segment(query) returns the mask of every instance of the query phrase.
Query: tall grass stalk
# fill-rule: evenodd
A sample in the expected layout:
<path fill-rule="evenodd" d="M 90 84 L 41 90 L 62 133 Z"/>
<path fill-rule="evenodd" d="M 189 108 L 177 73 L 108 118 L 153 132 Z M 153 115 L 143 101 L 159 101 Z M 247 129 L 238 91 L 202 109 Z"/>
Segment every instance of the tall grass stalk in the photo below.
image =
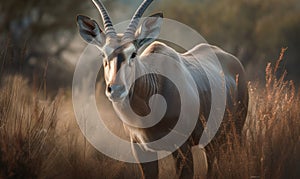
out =
<path fill-rule="evenodd" d="M 268 63 L 266 69 L 265 84 L 257 82 L 253 83 L 249 83 L 250 101 L 250 106 L 241 144 L 239 141 L 234 141 L 235 145 L 231 145 L 225 149 L 221 151 L 221 156 L 214 166 L 214 170 L 217 178 L 259 178 L 263 179 L 276 178 L 299 178 L 300 174 L 299 168 L 300 160 L 300 95 L 296 91 L 293 81 L 284 80 L 288 72 L 284 71 L 278 76 L 280 63 L 283 61 L 285 49 L 282 49 L 280 56 L 275 65 Z"/>
<path fill-rule="evenodd" d="M 0 90 L 0 170 L 0 176 L 4 178 L 35 178 L 42 174 L 48 160 L 51 160 L 51 155 L 53 155 L 55 148 L 54 142 L 56 137 L 55 134 L 57 119 L 58 99 L 51 102 L 47 101 L 40 101 L 38 95 L 32 92 L 23 78 L 18 76 L 4 78 Z"/>

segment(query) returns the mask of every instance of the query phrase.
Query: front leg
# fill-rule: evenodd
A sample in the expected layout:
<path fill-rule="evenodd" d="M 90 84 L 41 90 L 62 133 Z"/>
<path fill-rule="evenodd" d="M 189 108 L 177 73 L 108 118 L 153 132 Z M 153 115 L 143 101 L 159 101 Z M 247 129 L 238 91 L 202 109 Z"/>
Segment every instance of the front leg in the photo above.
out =
<path fill-rule="evenodd" d="M 131 144 L 132 146 L 132 150 L 133 154 L 139 165 L 140 171 L 141 169 L 142 177 L 145 179 L 157 179 L 158 177 L 159 172 L 158 171 L 158 167 L 157 154 L 156 152 L 152 152 L 146 151 L 140 148 L 136 143 L 132 142 Z M 148 159 L 156 159 L 155 161 L 147 162 L 145 163 L 141 161 L 144 161 Z"/>
<path fill-rule="evenodd" d="M 175 161 L 176 168 L 176 172 L 177 176 L 179 176 L 180 179 L 184 178 L 189 179 L 193 178 L 194 173 L 193 162 L 193 156 L 192 154 L 191 147 L 187 142 L 184 144 L 177 150 L 172 153 L 173 157 Z"/>

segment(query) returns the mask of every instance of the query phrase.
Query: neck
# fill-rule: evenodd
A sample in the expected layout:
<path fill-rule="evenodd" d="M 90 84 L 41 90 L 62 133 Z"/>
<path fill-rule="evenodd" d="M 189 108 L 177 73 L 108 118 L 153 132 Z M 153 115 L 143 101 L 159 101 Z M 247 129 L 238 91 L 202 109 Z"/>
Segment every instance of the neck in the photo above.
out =
<path fill-rule="evenodd" d="M 128 107 L 129 108 L 131 108 L 136 114 L 140 116 L 144 116 L 148 115 L 151 111 L 149 105 L 149 100 L 152 95 L 155 94 L 159 93 L 158 80 L 158 76 L 152 71 L 142 62 L 137 60 L 136 65 L 136 72 L 135 70 L 136 77 L 138 77 L 132 85 L 129 92 L 128 96 L 125 100 L 118 104 L 113 105 L 117 108 L 117 110 L 125 116 L 127 116 Z"/>
<path fill-rule="evenodd" d="M 131 89 L 131 93 L 132 97 L 137 96 L 141 97 L 145 99 L 148 97 L 152 96 L 153 94 L 157 93 L 157 76 L 153 70 L 151 70 L 144 65 L 143 63 L 139 62 L 137 67 L 136 70 L 136 76 L 139 76 L 134 83 L 132 88 Z"/>
<path fill-rule="evenodd" d="M 157 93 L 159 92 L 158 83 L 158 77 L 153 70 L 149 69 L 149 67 L 140 61 L 139 60 L 136 64 L 136 76 L 138 77 L 132 86 L 130 90 L 129 97 L 130 104 L 133 109 L 137 114 L 142 115 L 146 115 L 150 113 L 150 109 L 148 105 L 149 100 L 152 95 Z"/>

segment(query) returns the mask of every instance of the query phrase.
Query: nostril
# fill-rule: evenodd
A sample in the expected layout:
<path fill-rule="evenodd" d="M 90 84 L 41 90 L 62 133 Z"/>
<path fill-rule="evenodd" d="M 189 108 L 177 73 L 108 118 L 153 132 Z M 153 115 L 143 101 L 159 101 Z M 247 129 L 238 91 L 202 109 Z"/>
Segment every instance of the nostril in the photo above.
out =
<path fill-rule="evenodd" d="M 110 93 L 111 93 L 112 89 L 110 83 L 107 87 L 107 92 Z"/>

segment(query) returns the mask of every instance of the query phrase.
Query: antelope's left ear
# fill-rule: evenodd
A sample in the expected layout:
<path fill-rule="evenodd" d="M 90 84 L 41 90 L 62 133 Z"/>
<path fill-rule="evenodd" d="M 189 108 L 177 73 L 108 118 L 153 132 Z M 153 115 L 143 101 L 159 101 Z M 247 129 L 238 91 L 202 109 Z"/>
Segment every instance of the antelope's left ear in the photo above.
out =
<path fill-rule="evenodd" d="M 161 23 L 162 25 L 163 19 L 163 13 L 156 13 L 146 18 L 138 29 L 135 34 L 136 42 L 138 48 L 144 45 L 147 45 L 151 43 L 157 39 L 160 33 Z"/>
<path fill-rule="evenodd" d="M 96 21 L 86 16 L 82 15 L 78 15 L 77 18 L 77 22 L 79 29 L 80 34 L 83 39 L 87 42 L 91 44 L 95 45 L 101 48 L 104 45 L 105 41 L 105 35 L 102 30 L 98 25 Z"/>

